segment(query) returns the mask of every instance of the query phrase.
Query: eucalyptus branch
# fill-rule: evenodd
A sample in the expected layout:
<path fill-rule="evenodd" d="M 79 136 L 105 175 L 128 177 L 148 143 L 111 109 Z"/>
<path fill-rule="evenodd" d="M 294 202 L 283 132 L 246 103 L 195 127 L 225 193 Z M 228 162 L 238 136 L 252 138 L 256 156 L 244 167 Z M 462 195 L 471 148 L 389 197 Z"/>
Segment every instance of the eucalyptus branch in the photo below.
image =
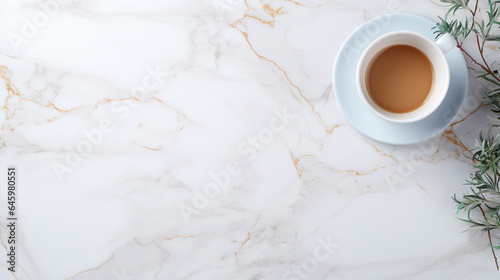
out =
<path fill-rule="evenodd" d="M 469 6 L 471 0 L 440 0 L 450 6 L 444 18 L 439 17 L 440 21 L 434 28 L 437 38 L 447 33 L 455 38 L 457 47 L 470 59 L 478 74 L 477 78 L 485 81 L 492 86 L 485 94 L 485 98 L 489 101 L 494 117 L 487 116 L 493 122 L 492 127 L 500 127 L 500 87 L 499 62 L 487 60 L 484 52 L 487 41 L 497 45 L 500 45 L 500 35 L 492 32 L 499 30 L 500 24 L 498 18 L 500 14 L 498 7 L 500 0 L 482 0 L 488 3 L 487 8 L 480 8 L 479 0 L 475 1 L 473 10 Z M 451 198 L 456 202 L 458 219 L 467 223 L 472 227 L 488 233 L 488 238 L 497 270 L 500 270 L 495 250 L 500 249 L 500 244 L 495 247 L 491 232 L 500 229 L 500 133 L 495 137 L 483 137 L 481 132 L 476 142 L 476 148 L 473 155 L 473 166 L 474 170 L 470 175 L 466 183 L 471 187 L 469 192 L 458 198 L 456 194 Z M 464 43 L 472 33 L 475 38 L 471 38 L 475 43 L 480 59 L 474 58 L 464 47 Z M 463 12 L 460 19 L 449 19 L 458 12 Z M 487 17 L 487 20 L 481 19 Z"/>
<path fill-rule="evenodd" d="M 500 268 L 499 267 L 498 260 L 495 253 L 494 248 L 492 243 L 491 234 L 490 230 L 487 231 L 490 245 L 494 259 L 497 270 L 497 272 Z M 480 205 L 479 208 L 483 215 L 486 220 L 486 215 Z"/>
<path fill-rule="evenodd" d="M 487 0 L 489 4 L 488 19 L 487 23 L 482 19 L 480 23 L 476 20 L 478 15 L 481 11 L 478 7 L 479 0 L 475 0 L 475 6 L 473 10 L 468 7 L 470 0 L 442 0 L 442 2 L 450 5 L 450 7 L 444 18 L 438 17 L 441 21 L 434 27 L 436 36 L 437 38 L 446 33 L 448 33 L 454 37 L 457 43 L 457 47 L 471 60 L 473 64 L 478 66 L 491 77 L 487 77 L 493 79 L 500 83 L 500 77 L 491 68 L 484 55 L 484 48 L 486 41 L 500 41 L 500 37 L 491 35 L 492 26 L 500 24 L 496 19 L 499 14 L 498 8 L 496 6 L 498 1 Z M 477 46 L 482 63 L 480 63 L 469 54 L 463 47 L 463 43 L 471 33 L 474 33 Z M 460 10 L 466 10 L 471 16 L 466 16 L 464 20 L 448 20 L 448 16 L 455 13 Z"/>

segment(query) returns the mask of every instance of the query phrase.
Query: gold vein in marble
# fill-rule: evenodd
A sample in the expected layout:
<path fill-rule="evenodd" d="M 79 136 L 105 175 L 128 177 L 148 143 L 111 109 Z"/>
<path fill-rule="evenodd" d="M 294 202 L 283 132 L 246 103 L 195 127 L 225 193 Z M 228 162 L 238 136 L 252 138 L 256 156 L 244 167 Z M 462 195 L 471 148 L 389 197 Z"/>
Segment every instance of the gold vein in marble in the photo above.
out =
<path fill-rule="evenodd" d="M 303 178 L 302 177 L 302 172 L 306 171 L 305 170 L 305 169 L 299 167 L 298 165 L 300 161 L 301 158 L 306 157 L 304 156 L 300 158 L 296 158 L 292 152 L 290 150 L 289 152 L 291 157 L 293 161 L 294 166 L 297 172 L 299 179 Z"/>
<path fill-rule="evenodd" d="M 324 124 L 325 123 L 320 114 L 316 110 L 314 106 L 303 94 L 302 90 L 296 85 L 292 82 L 287 73 L 279 64 L 272 60 L 258 53 L 253 46 L 250 41 L 248 32 L 243 31 L 236 26 L 239 24 L 243 24 L 243 20 L 247 18 L 252 18 L 258 20 L 258 21 L 271 27 L 274 27 L 275 23 L 275 18 L 277 15 L 281 15 L 285 13 L 280 11 L 282 7 L 277 10 L 270 8 L 267 4 L 263 4 L 263 8 L 265 13 L 273 18 L 273 21 L 269 22 L 261 18 L 258 18 L 254 16 L 249 14 L 252 10 L 255 11 L 245 0 L 245 5 L 247 6 L 247 10 L 244 14 L 243 17 L 235 21 L 230 26 L 242 34 L 253 53 L 260 59 L 264 61 L 268 62 L 275 66 L 278 70 L 284 74 L 284 76 L 291 86 L 296 89 L 301 97 L 310 107 L 313 113 L 321 120 L 322 124 L 326 132 L 327 130 Z M 293 94 L 294 98 L 300 102 L 299 98 Z"/>
<path fill-rule="evenodd" d="M 328 3 L 324 3 L 316 6 L 307 6 L 303 4 L 293 0 L 285 0 L 283 1 L 288 2 L 299 6 L 311 8 L 316 8 L 321 7 L 327 4 Z"/>
<path fill-rule="evenodd" d="M 470 113 L 469 113 L 463 118 L 451 124 L 442 134 L 437 144 L 437 148 L 435 152 L 431 156 L 431 157 L 435 156 L 440 153 L 440 149 L 443 139 L 447 140 L 452 144 L 457 147 L 458 151 L 455 151 L 455 155 L 456 159 L 463 157 L 469 160 L 472 160 L 473 153 L 461 140 L 454 131 L 456 125 L 460 124 L 474 114 L 481 108 L 489 104 L 482 103 Z M 446 158 L 442 158 L 436 162 L 429 161 L 427 162 L 431 163 L 435 165 Z M 472 130 L 464 134 L 468 135 Z"/>
<path fill-rule="evenodd" d="M 453 144 L 462 149 L 462 155 L 467 158 L 471 160 L 472 160 L 472 156 L 473 154 L 471 150 L 465 145 L 463 143 L 455 133 L 454 133 L 452 128 L 443 132 L 443 136 L 447 139 Z M 470 156 L 469 157 L 466 153 L 470 154 Z"/>
<path fill-rule="evenodd" d="M 196 236 L 192 235 L 186 236 L 182 235 L 178 235 L 173 237 L 168 237 L 168 238 L 166 237 L 163 239 L 167 240 L 171 240 L 179 238 L 185 239 L 186 238 L 196 238 Z"/>
<path fill-rule="evenodd" d="M 316 160 L 315 163 L 328 169 L 336 173 L 346 173 L 351 175 L 360 176 L 364 176 L 369 175 L 376 171 L 387 168 L 386 167 L 386 166 L 377 167 L 369 170 L 367 171 L 363 171 L 348 169 L 340 169 L 332 167 L 326 163 L 319 160 Z M 295 157 L 293 153 L 289 151 L 299 178 L 300 180 L 302 177 L 302 173 L 307 170 L 304 168 L 299 167 L 299 162 L 305 158 L 310 158 L 317 159 L 314 155 L 308 154 L 299 157 L 299 158 Z"/>
<path fill-rule="evenodd" d="M 239 249 L 240 250 L 235 251 L 234 254 L 236 260 L 236 264 L 240 263 L 239 262 L 238 255 L 242 249 L 245 244 L 251 239 L 251 235 L 250 233 L 253 228 L 254 228 L 261 217 L 262 213 L 258 216 L 258 217 L 254 224 L 252 226 L 249 230 L 247 234 L 248 234 L 248 236 L 246 240 L 242 243 Z"/>
<path fill-rule="evenodd" d="M 451 127 L 455 126 L 455 125 L 463 122 L 464 121 L 479 110 L 481 108 L 490 104 L 483 103 L 481 104 L 475 109 L 470 113 L 462 119 L 453 123 L 450 125 Z"/>
<path fill-rule="evenodd" d="M 327 133 L 330 135 L 332 134 L 334 130 L 340 127 L 344 126 L 344 124 L 335 124 L 331 129 L 327 129 Z"/>
<path fill-rule="evenodd" d="M 114 256 L 112 254 L 108 259 L 96 267 L 81 271 L 74 275 L 68 278 L 67 278 L 63 280 L 68 280 L 76 277 L 84 273 L 97 270 L 101 268 L 101 267 L 109 262 L 114 259 Z"/>
<path fill-rule="evenodd" d="M 388 154 L 384 152 L 379 149 L 374 145 L 369 142 L 365 138 L 365 142 L 371 146 L 376 150 L 376 152 L 383 156 L 388 157 L 395 161 L 396 163 L 400 163 L 399 162 L 392 154 Z M 393 153 L 396 148 L 397 147 L 394 147 L 393 151 Z"/>
<path fill-rule="evenodd" d="M 65 279 L 66 280 L 68 280 L 78 276 L 84 273 L 95 270 L 97 268 L 91 268 L 93 269 L 88 269 L 80 272 L 70 277 Z"/>
<path fill-rule="evenodd" d="M 19 280 L 15 274 L 14 272 L 10 271 L 12 275 L 13 275 L 16 280 Z"/>
<path fill-rule="evenodd" d="M 50 101 L 45 101 L 48 103 L 45 105 L 35 100 L 30 99 L 22 95 L 14 84 L 9 77 L 9 69 L 5 66 L 0 65 L 0 77 L 4 82 L 6 86 L 8 94 L 4 102 L 3 109 L 6 113 L 6 121 L 10 120 L 12 114 L 7 114 L 10 110 L 9 105 L 9 99 L 15 96 L 19 97 L 21 101 L 25 101 L 37 104 L 38 106 L 53 109 L 60 113 L 64 114 L 85 109 L 89 109 L 92 110 L 96 109 L 102 105 L 112 102 L 116 102 L 130 100 L 134 100 L 140 102 L 142 101 L 135 97 L 128 97 L 116 99 L 104 98 L 93 105 L 80 105 L 76 107 L 69 109 L 62 109 L 58 107 Z M 13 127 L 9 127 L 9 130 L 13 131 L 19 126 L 28 123 L 26 122 L 22 122 L 17 124 Z M 44 120 L 47 122 L 51 122 L 61 117 L 59 116 L 55 116 Z M 7 122 L 3 122 L 1 129 L 3 130 L 7 128 L 6 125 Z M 40 96 L 42 96 L 37 90 L 33 90 Z M 39 121 L 36 125 L 40 124 Z"/>
<path fill-rule="evenodd" d="M 148 147 L 143 145 L 140 145 L 141 148 L 142 146 L 142 148 L 154 151 L 159 151 L 163 149 L 165 147 L 160 146 L 157 148 Z M 138 143 L 133 142 L 136 144 Z"/>

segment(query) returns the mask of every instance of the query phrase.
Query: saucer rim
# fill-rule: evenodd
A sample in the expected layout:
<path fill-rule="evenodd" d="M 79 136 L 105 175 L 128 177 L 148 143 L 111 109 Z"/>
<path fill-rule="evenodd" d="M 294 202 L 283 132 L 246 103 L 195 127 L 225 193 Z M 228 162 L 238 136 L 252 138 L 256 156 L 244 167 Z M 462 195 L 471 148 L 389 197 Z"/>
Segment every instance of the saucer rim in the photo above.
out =
<path fill-rule="evenodd" d="M 343 116 L 349 123 L 353 127 L 361 134 L 368 138 L 382 143 L 394 145 L 412 145 L 426 141 L 438 135 L 448 127 L 460 112 L 468 93 L 469 80 L 466 61 L 461 52 L 460 55 L 456 55 L 448 53 L 446 56 L 446 60 L 455 59 L 460 59 L 464 65 L 463 69 L 458 70 L 459 73 L 454 73 L 455 77 L 464 75 L 464 80 L 462 80 L 464 90 L 463 95 L 456 110 L 448 121 L 443 121 L 442 125 L 438 125 L 437 131 L 429 125 L 428 132 L 424 133 L 426 137 L 418 138 L 414 138 L 411 141 L 398 139 L 385 139 L 376 135 L 367 135 L 359 125 L 351 121 L 351 115 L 357 112 L 350 113 L 342 104 L 338 96 L 338 86 L 336 82 L 336 74 L 340 64 L 344 61 L 340 58 L 343 53 L 347 45 L 356 34 L 362 31 L 362 29 L 374 23 L 382 17 L 389 16 L 401 17 L 404 20 L 409 18 L 413 21 L 407 24 L 412 25 L 416 21 L 427 22 L 428 25 L 437 23 L 425 17 L 418 15 L 406 13 L 395 13 L 380 16 L 372 19 L 358 26 L 343 42 L 337 54 L 333 67 L 332 80 L 335 99 L 341 111 Z M 383 120 L 389 123 L 388 127 L 391 135 L 398 133 L 398 126 L 412 126 L 419 122 L 411 123 L 394 123 Z M 395 31 L 412 31 L 425 36 L 429 36 L 421 32 L 402 28 L 392 25 Z M 361 49 L 361 53 L 356 56 L 354 64 L 358 63 L 363 51 L 367 48 L 368 44 Z M 359 94 L 354 77 L 353 85 L 348 87 L 356 91 L 357 96 Z M 390 25 L 383 28 L 381 32 L 383 32 L 382 36 L 390 32 Z M 369 110 L 371 118 L 382 119 Z M 452 78 L 453 71 L 450 71 L 450 81 Z M 450 94 L 451 87 L 447 93 Z M 425 118 L 419 121 L 425 121 Z M 449 57 L 449 54 L 454 56 Z"/>

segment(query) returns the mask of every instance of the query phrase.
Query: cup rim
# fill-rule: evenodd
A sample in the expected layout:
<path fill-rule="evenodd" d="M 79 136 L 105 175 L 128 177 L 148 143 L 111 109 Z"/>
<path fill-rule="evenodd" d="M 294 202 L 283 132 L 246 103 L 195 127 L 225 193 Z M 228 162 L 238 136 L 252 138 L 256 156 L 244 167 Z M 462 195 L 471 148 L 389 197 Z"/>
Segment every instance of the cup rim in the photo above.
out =
<path fill-rule="evenodd" d="M 445 55 L 436 43 L 427 37 L 419 33 L 411 31 L 400 30 L 387 33 L 377 38 L 366 47 L 361 56 L 358 62 L 356 72 L 356 80 L 358 93 L 369 110 L 377 116 L 385 120 L 396 123 L 411 123 L 419 121 L 431 115 L 442 103 L 446 95 L 449 88 L 449 84 L 450 70 Z M 404 116 L 418 110 L 418 108 L 410 112 L 401 114 L 397 113 L 392 113 L 385 110 L 376 105 L 374 101 L 372 106 L 365 96 L 369 94 L 367 92 L 365 95 L 361 82 L 362 81 L 361 76 L 366 74 L 362 72 L 362 63 L 367 60 L 368 53 L 373 47 L 375 45 L 386 38 L 402 34 L 405 34 L 417 37 L 425 41 L 430 45 L 446 64 L 444 75 L 444 89 L 439 95 L 434 104 L 429 105 L 427 110 L 416 116 L 405 118 L 395 118 L 388 116 L 391 115 Z M 383 114 L 376 110 L 373 106 L 377 106 L 379 110 L 387 113 L 388 114 Z"/>

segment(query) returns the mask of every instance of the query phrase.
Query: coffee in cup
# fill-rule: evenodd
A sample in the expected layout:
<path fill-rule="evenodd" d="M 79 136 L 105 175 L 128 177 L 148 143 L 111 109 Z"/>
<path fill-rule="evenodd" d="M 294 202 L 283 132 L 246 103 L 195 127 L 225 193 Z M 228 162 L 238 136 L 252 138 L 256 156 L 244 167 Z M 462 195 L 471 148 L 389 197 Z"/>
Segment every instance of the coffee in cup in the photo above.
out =
<path fill-rule="evenodd" d="M 403 123 L 415 122 L 428 116 L 438 108 L 447 93 L 450 77 L 450 73 L 445 54 L 455 46 L 455 40 L 451 35 L 447 34 L 435 42 L 420 34 L 408 31 L 397 31 L 383 35 L 370 44 L 363 53 L 358 64 L 357 73 L 357 84 L 361 98 L 375 115 L 392 122 Z"/>

